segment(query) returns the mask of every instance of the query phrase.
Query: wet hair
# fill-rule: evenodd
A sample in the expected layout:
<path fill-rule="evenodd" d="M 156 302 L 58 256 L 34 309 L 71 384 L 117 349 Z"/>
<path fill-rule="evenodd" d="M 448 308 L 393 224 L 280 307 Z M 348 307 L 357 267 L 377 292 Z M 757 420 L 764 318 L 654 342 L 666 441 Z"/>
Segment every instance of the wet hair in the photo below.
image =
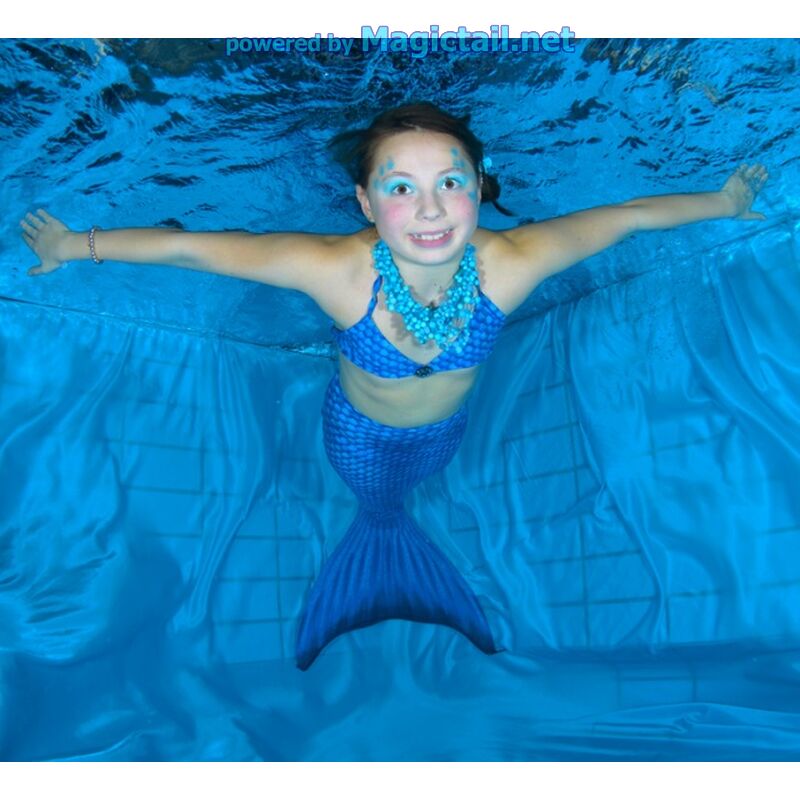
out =
<path fill-rule="evenodd" d="M 387 110 L 376 116 L 368 128 L 346 131 L 335 136 L 328 145 L 336 162 L 343 166 L 355 183 L 366 189 L 369 175 L 373 167 L 376 150 L 383 139 L 395 134 L 410 130 L 431 131 L 450 135 L 462 144 L 476 172 L 482 180 L 481 187 L 481 202 L 490 202 L 502 213 L 508 216 L 515 216 L 497 202 L 501 192 L 499 181 L 496 176 L 488 173 L 483 165 L 484 153 L 483 143 L 469 129 L 470 114 L 459 117 L 449 114 L 432 103 L 424 101 L 404 105 Z"/>

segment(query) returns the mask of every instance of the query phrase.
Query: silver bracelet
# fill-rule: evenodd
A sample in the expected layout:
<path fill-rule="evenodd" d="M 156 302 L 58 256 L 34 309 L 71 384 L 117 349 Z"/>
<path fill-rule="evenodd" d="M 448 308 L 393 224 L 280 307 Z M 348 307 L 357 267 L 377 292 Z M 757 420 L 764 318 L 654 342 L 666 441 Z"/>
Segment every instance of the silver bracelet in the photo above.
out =
<path fill-rule="evenodd" d="M 92 226 L 88 234 L 88 238 L 89 248 L 92 259 L 95 264 L 99 264 L 103 263 L 103 260 L 97 258 L 94 239 L 96 230 L 100 230 L 99 226 Z"/>

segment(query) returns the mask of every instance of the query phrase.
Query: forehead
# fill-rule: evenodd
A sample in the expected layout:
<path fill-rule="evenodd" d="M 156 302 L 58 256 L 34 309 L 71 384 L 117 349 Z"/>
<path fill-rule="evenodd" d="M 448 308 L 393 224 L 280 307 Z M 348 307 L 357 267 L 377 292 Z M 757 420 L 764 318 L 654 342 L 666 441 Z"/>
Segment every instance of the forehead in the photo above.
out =
<path fill-rule="evenodd" d="M 375 150 L 373 169 L 386 168 L 410 172 L 409 166 L 423 169 L 428 166 L 440 168 L 452 166 L 455 158 L 461 159 L 465 162 L 464 166 L 469 166 L 469 160 L 465 151 L 458 139 L 447 134 L 437 132 L 416 130 L 396 133 L 383 139 Z M 390 159 L 393 165 L 387 166 Z"/>

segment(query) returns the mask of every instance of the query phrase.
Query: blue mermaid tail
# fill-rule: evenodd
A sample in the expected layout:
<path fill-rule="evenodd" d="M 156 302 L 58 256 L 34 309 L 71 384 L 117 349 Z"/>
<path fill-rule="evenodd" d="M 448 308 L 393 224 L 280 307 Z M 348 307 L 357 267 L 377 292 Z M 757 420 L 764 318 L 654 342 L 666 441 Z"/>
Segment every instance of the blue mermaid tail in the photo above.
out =
<path fill-rule="evenodd" d="M 353 523 L 321 570 L 311 590 L 299 625 L 296 651 L 297 667 L 305 671 L 329 642 L 341 634 L 391 618 L 447 625 L 463 634 L 485 653 L 499 653 L 477 598 L 453 565 L 404 510 L 404 500 L 412 488 L 425 478 L 447 466 L 461 443 L 467 422 L 466 405 L 446 420 L 414 428 L 398 428 L 380 424 L 357 411 L 346 399 L 336 373 L 328 386 L 323 407 L 324 446 L 332 465 L 358 498 L 359 508 Z"/>

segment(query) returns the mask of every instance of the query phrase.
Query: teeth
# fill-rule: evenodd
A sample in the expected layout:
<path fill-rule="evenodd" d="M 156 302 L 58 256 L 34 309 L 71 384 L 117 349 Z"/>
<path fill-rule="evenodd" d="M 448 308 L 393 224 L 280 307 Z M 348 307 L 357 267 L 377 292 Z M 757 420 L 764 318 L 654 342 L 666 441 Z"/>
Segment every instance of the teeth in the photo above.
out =
<path fill-rule="evenodd" d="M 445 232 L 438 234 L 411 235 L 415 238 L 428 241 L 432 241 L 440 239 L 447 235 L 450 231 L 445 231 Z"/>

